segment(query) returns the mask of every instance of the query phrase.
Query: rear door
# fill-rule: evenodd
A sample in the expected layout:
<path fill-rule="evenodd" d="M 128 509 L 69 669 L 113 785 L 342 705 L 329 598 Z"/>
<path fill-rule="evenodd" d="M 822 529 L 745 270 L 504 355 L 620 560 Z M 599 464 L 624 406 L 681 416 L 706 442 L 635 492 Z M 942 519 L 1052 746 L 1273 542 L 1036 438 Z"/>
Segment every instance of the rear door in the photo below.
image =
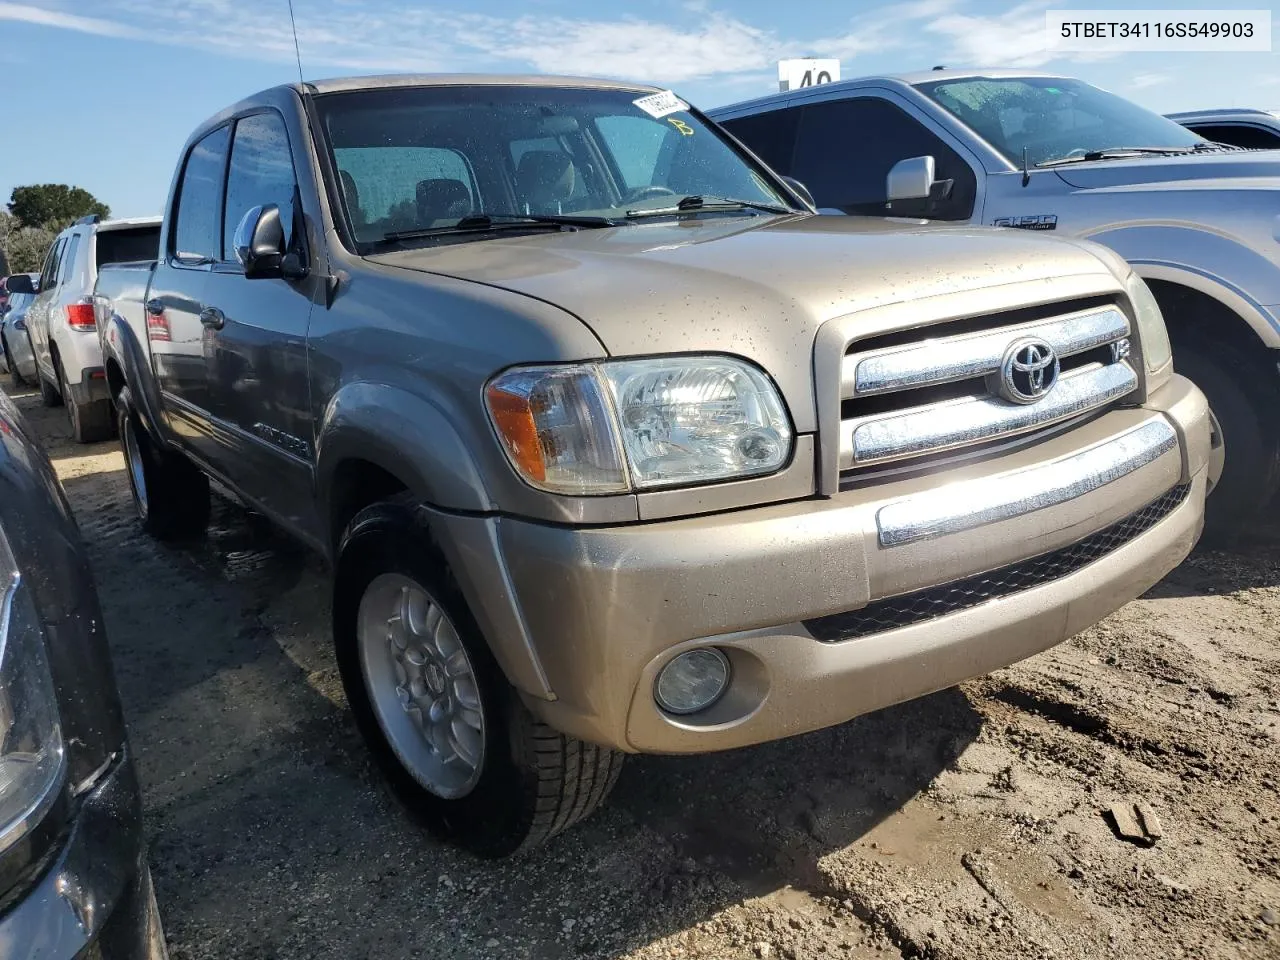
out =
<path fill-rule="evenodd" d="M 219 462 L 226 464 L 228 478 L 249 497 L 296 528 L 310 527 L 313 519 L 305 512 L 315 501 L 311 490 L 312 434 L 306 344 L 307 329 L 312 306 L 310 282 L 267 278 L 247 279 L 233 248 L 236 229 L 247 212 L 258 206 L 276 205 L 285 229 L 285 249 L 302 249 L 293 236 L 299 219 L 295 204 L 297 181 L 289 137 L 283 117 L 272 109 L 239 118 L 235 124 L 227 178 L 220 259 L 213 267 L 204 299 L 207 321 L 205 338 L 209 398 Z"/>
<path fill-rule="evenodd" d="M 194 145 L 184 160 L 182 176 L 175 194 L 176 207 L 169 219 L 169 235 L 162 238 L 163 245 L 145 306 L 152 362 L 157 385 L 163 396 L 166 421 L 188 451 L 218 471 L 219 446 L 213 440 L 206 360 L 207 329 L 200 319 L 212 264 L 220 257 L 221 246 L 223 186 L 231 133 L 230 126 L 222 126 L 208 133 Z"/>
<path fill-rule="evenodd" d="M 40 276 L 39 291 L 28 310 L 26 322 L 34 355 L 42 376 L 52 384 L 57 382 L 57 377 L 50 360 L 49 345 L 49 325 L 58 291 L 58 280 L 63 264 L 68 237 L 64 235 L 56 240 L 46 257 Z"/>

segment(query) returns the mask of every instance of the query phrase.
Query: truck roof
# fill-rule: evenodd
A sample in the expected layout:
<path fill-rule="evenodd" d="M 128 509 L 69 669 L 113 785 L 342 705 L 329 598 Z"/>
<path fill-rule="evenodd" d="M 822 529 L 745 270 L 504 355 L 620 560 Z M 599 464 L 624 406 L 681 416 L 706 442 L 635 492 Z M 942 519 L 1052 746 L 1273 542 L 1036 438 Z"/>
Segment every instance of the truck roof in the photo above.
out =
<path fill-rule="evenodd" d="M 1166 117 L 1178 121 L 1184 121 L 1202 119 L 1208 120 L 1239 116 L 1256 116 L 1272 118 L 1277 116 L 1278 112 L 1254 108 L 1237 107 L 1237 108 L 1206 109 L 1168 113 Z"/>
<path fill-rule="evenodd" d="M 943 68 L 892 74 L 869 75 L 821 85 L 822 92 L 846 90 L 885 85 L 908 85 L 945 80 L 976 78 L 989 78 L 1048 77 L 1060 79 L 1068 79 L 1064 75 L 1039 70 L 1001 68 L 979 68 L 947 69 Z M 707 111 L 709 115 L 733 109 L 762 106 L 797 94 L 797 89 L 733 103 Z M 805 92 L 816 92 L 819 87 L 806 87 Z"/>
<path fill-rule="evenodd" d="M 529 74 L 395 74 L 372 76 L 339 77 L 306 82 L 306 91 L 316 94 L 399 87 L 450 86 L 472 86 L 476 85 L 562 87 L 622 90 L 640 92 L 650 92 L 662 89 L 651 85 L 583 77 Z M 294 90 L 302 90 L 301 86 L 293 83 Z"/>

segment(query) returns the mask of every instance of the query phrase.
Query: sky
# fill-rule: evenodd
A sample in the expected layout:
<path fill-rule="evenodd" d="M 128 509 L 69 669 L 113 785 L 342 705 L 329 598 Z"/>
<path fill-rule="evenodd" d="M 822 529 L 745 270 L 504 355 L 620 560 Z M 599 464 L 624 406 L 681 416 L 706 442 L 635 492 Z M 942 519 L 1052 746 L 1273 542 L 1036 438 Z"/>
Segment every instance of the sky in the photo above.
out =
<path fill-rule="evenodd" d="M 1267 7 L 1257 0 L 1231 3 L 1125 0 L 889 0 L 648 0 L 644 3 L 566 0 L 293 0 L 305 78 L 408 71 L 562 73 L 655 82 L 706 108 L 776 91 L 778 58 L 838 57 L 844 78 L 927 68 L 935 65 L 1040 68 L 1079 77 L 1159 111 L 1232 106 L 1280 108 L 1280 53 L 1204 53 L 1050 54 L 1045 50 L 1046 9 Z M 62 182 L 85 187 L 121 217 L 161 213 L 181 146 L 197 123 L 250 93 L 299 78 L 286 0 L 0 0 L 0 202 L 21 183 Z"/>

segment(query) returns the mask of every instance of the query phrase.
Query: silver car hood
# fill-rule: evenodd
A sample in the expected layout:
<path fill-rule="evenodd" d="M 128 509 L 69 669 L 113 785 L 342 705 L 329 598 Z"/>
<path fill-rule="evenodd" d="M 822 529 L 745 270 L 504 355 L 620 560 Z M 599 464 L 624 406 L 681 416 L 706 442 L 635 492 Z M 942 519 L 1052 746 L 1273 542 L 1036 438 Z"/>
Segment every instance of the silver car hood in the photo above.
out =
<path fill-rule="evenodd" d="M 1054 168 L 1059 177 L 1069 185 L 1083 189 L 1147 185 L 1162 186 L 1172 189 L 1204 188 L 1241 189 L 1253 188 L 1280 189 L 1280 150 L 1261 150 L 1098 161 L 1070 164 Z"/>
<path fill-rule="evenodd" d="M 1116 290 L 1120 285 L 1103 261 L 1088 248 L 1020 231 L 936 226 L 911 221 L 829 216 L 765 217 L 730 216 L 638 223 L 624 227 L 467 242 L 371 256 L 377 263 L 497 286 L 555 304 L 582 319 L 612 356 L 696 351 L 726 353 L 753 358 L 779 381 L 800 431 L 813 423 L 812 352 L 816 331 L 825 321 L 877 306 L 1024 281 L 1053 281 L 1067 276 L 1104 275 Z"/>

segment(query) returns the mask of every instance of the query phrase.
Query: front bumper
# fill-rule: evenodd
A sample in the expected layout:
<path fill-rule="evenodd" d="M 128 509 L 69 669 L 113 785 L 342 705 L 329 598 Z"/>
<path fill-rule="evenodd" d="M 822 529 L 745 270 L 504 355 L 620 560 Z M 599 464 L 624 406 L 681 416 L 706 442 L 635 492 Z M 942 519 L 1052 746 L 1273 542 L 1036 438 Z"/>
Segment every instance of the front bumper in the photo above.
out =
<path fill-rule="evenodd" d="M 1147 590 L 1188 554 L 1202 530 L 1209 434 L 1205 398 L 1190 382 L 1176 376 L 1138 409 L 1119 409 L 1039 443 L 979 463 L 948 469 L 944 488 L 935 474 L 869 485 L 822 498 L 665 522 L 601 528 L 559 527 L 511 519 L 438 517 L 456 548 L 450 561 L 499 659 L 539 718 L 568 734 L 628 751 L 668 753 L 720 750 L 807 732 L 946 687 L 1040 652 L 1089 626 Z M 833 627 L 860 610 L 878 610 L 887 598 L 914 597 L 987 571 L 1005 571 L 1086 542 L 1103 544 L 1081 562 L 970 604 L 958 603 L 925 616 L 886 621 L 881 630 L 845 632 Z M 704 714 L 677 718 L 660 711 L 651 695 L 656 674 L 679 651 L 712 644 L 728 654 L 734 672 L 728 693 Z M 1132 457 L 1134 436 L 1164 436 L 1168 440 Z M 1128 525 L 1155 501 L 1163 504 L 1157 519 L 1138 528 Z M 1099 462 L 1099 450 L 1124 467 L 1082 473 L 1080 465 Z M 548 685 L 555 699 L 534 697 L 529 675 Z M 1045 496 L 1021 496 L 1020 483 L 1034 477 Z M 1098 532 L 1115 529 L 1133 533 L 1113 540 Z"/>
<path fill-rule="evenodd" d="M 84 796 L 54 861 L 26 892 L 0 916 L 0 957 L 50 960 L 165 960 L 167 955 L 146 858 L 143 837 L 140 794 L 132 762 L 126 753 L 89 793 Z"/>

